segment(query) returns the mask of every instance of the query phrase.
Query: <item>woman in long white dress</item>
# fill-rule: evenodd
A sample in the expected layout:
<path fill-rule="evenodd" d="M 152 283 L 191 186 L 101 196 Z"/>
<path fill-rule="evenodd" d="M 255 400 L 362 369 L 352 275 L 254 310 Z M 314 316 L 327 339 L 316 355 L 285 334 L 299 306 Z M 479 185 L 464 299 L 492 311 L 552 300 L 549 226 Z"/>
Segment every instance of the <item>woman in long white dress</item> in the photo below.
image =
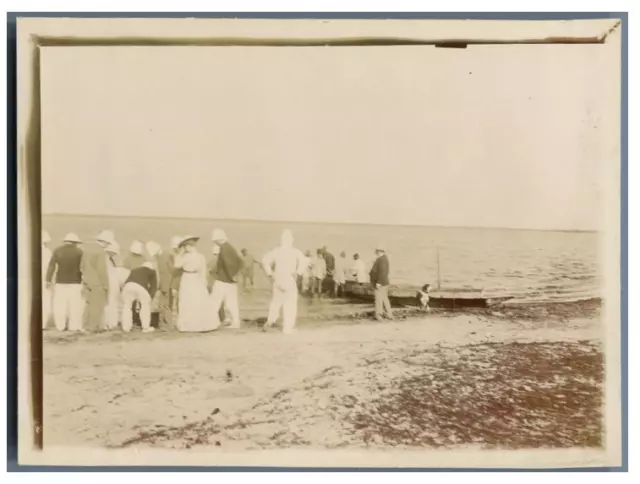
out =
<path fill-rule="evenodd" d="M 180 244 L 180 251 L 175 260 L 175 267 L 182 271 L 179 287 L 177 329 L 182 332 L 203 332 L 212 331 L 216 328 L 213 322 L 213 318 L 209 317 L 209 311 L 207 283 L 207 264 L 204 255 L 197 251 L 196 244 L 199 238 L 194 236 L 188 236 L 183 238 Z"/>

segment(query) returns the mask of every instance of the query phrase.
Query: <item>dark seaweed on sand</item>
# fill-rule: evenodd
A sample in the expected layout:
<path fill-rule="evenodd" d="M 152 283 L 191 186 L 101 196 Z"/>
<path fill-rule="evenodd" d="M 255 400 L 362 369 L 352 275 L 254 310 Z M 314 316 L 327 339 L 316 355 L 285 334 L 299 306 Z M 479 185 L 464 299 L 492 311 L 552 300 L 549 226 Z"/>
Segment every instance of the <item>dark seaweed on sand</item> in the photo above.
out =
<path fill-rule="evenodd" d="M 487 344 L 450 349 L 436 349 L 424 360 L 425 372 L 396 381 L 377 398 L 363 405 L 347 419 L 364 442 L 397 445 L 437 447 L 465 444 L 479 444 L 485 447 L 515 448 L 566 447 L 602 447 L 603 424 L 601 411 L 603 403 L 603 356 L 598 347 L 591 343 L 559 343 Z M 417 365 L 427 352 L 414 356 Z"/>

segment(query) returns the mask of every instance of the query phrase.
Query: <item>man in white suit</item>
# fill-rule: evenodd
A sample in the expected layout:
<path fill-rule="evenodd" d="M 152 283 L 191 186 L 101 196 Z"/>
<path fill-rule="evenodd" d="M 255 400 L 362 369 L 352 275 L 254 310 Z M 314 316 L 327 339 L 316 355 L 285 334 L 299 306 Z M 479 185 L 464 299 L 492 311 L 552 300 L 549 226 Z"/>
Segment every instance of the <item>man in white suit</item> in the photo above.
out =
<path fill-rule="evenodd" d="M 267 322 L 264 329 L 268 328 L 274 325 L 282 309 L 283 319 L 283 333 L 288 334 L 294 331 L 297 314 L 297 307 L 298 291 L 297 280 L 308 267 L 308 261 L 302 252 L 293 246 L 294 239 L 291 231 L 285 230 L 281 237 L 281 245 L 264 256 L 262 262 L 265 273 L 272 281 L 272 295 Z"/>

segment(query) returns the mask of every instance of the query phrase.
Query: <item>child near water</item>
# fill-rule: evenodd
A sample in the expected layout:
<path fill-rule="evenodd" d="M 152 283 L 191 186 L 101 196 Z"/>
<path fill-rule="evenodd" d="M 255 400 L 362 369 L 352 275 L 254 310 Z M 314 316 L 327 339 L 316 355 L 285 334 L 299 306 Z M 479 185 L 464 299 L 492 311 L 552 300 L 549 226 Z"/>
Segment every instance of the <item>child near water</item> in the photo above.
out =
<path fill-rule="evenodd" d="M 417 293 L 416 297 L 417 297 L 419 304 L 422 309 L 426 311 L 430 311 L 429 302 L 429 295 L 430 285 L 426 283 Z"/>

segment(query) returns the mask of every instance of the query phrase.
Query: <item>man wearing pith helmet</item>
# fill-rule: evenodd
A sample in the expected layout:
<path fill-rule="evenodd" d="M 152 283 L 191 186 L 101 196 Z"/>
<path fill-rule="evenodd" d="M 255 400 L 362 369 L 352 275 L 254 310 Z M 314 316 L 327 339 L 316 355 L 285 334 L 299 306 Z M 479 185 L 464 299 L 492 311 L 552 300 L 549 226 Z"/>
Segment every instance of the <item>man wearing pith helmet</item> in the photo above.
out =
<path fill-rule="evenodd" d="M 83 300 L 82 293 L 82 281 L 81 264 L 84 253 L 80 247 L 81 239 L 74 233 L 68 233 L 63 240 L 63 244 L 53 252 L 47 271 L 46 279 L 49 286 L 53 285 L 53 305 L 54 321 L 57 331 L 82 331 Z"/>
<path fill-rule="evenodd" d="M 215 244 L 220 247 L 216 270 L 216 279 L 213 285 L 210 298 L 211 302 L 211 316 L 213 319 L 215 328 L 220 326 L 219 309 L 224 306 L 229 312 L 232 320 L 231 327 L 235 329 L 240 328 L 240 320 L 238 302 L 237 277 L 243 266 L 243 262 L 236 250 L 228 241 L 226 233 L 221 229 L 215 229 L 212 233 L 212 239 Z"/>

